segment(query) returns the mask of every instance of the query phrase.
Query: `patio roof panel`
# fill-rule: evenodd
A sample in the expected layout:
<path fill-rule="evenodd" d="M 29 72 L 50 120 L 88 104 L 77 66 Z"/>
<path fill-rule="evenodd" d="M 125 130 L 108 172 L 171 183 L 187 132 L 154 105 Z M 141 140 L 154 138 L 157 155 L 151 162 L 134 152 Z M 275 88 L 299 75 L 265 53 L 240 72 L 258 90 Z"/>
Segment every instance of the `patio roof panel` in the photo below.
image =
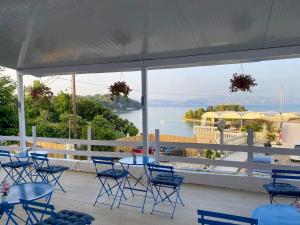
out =
<path fill-rule="evenodd" d="M 253 61 L 278 58 L 295 57 L 299 56 L 300 37 L 298 12 L 300 8 L 300 2 L 295 0 L 284 1 L 274 0 L 229 0 L 225 1 L 209 0 L 182 0 L 178 1 L 170 0 L 161 1 L 153 0 L 127 0 L 123 1 L 95 0 L 82 1 L 78 0 L 66 1 L 54 0 L 36 1 L 32 0 L 20 1 L 14 1 L 0 0 L 1 5 L 0 14 L 0 65 L 19 70 L 25 74 L 35 70 L 34 75 L 40 76 L 71 71 L 80 73 L 81 65 L 91 69 L 97 64 L 109 71 L 130 70 L 137 70 L 136 64 L 141 65 L 146 61 L 154 68 L 158 67 L 162 68 L 209 64 L 230 63 L 242 61 Z M 280 49 L 288 46 L 294 46 L 287 51 L 270 51 L 261 57 L 252 56 L 248 51 L 267 52 L 269 48 Z M 219 58 L 219 54 L 227 54 L 226 58 Z M 207 55 L 211 59 L 201 62 Z"/>

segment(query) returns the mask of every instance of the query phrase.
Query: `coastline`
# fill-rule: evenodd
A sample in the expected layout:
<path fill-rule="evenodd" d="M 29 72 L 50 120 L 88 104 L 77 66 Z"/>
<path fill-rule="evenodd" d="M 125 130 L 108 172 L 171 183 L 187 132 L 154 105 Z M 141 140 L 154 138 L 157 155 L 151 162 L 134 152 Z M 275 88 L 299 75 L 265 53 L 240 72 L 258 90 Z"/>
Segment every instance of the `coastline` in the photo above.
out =
<path fill-rule="evenodd" d="M 188 119 L 184 117 L 183 116 L 183 121 L 187 122 L 200 123 L 201 123 L 201 119 Z"/>

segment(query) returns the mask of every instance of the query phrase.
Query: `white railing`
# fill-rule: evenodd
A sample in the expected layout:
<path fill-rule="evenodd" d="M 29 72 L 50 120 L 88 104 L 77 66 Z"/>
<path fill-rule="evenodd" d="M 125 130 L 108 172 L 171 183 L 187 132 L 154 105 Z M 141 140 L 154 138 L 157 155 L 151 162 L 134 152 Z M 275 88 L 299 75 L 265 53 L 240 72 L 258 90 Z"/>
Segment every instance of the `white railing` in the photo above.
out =
<path fill-rule="evenodd" d="M 238 133 L 224 132 L 224 144 L 240 145 L 248 143 L 247 142 L 247 134 L 245 133 Z"/>
<path fill-rule="evenodd" d="M 185 163 L 220 166 L 228 167 L 243 168 L 247 169 L 248 175 L 252 176 L 252 170 L 270 170 L 275 168 L 280 169 L 299 169 L 300 167 L 292 165 L 266 164 L 264 163 L 253 162 L 253 153 L 260 153 L 272 155 L 283 155 L 287 156 L 294 155 L 300 156 L 300 149 L 276 148 L 269 148 L 253 146 L 253 133 L 248 133 L 248 140 L 247 145 L 228 145 L 192 143 L 162 142 L 159 139 L 158 129 L 155 133 L 155 141 L 149 144 L 159 150 L 162 147 L 188 148 L 193 149 L 206 149 L 236 152 L 247 152 L 247 161 L 232 161 L 224 159 L 220 160 L 192 157 L 170 156 L 161 154 L 160 151 L 156 151 L 157 161 L 161 161 Z M 51 142 L 65 144 L 72 144 L 92 146 L 130 146 L 134 147 L 143 143 L 139 142 L 115 141 L 99 140 L 90 140 L 72 139 L 52 138 L 36 137 L 34 135 L 31 137 L 27 137 L 27 141 L 33 142 L 34 150 L 45 150 L 51 153 L 66 155 L 87 156 L 87 157 L 94 156 L 109 156 L 122 157 L 130 155 L 130 153 L 118 152 L 94 151 L 90 151 L 78 150 L 74 151 L 70 150 L 61 150 L 36 147 L 36 142 Z M 0 136 L 0 141 L 19 141 L 19 137 L 13 136 Z M 20 146 L 1 146 L 2 149 L 6 149 L 11 151 L 16 150 L 20 150 Z"/>

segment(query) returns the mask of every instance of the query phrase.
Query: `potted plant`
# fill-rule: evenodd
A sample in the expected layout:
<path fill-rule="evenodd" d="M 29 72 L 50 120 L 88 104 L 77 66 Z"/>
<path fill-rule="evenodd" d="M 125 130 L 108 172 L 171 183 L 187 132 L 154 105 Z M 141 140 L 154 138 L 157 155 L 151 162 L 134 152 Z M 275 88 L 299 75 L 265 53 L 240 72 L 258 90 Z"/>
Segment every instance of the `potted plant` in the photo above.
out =
<path fill-rule="evenodd" d="M 258 85 L 257 84 L 254 78 L 250 75 L 242 73 L 241 74 L 235 73 L 234 73 L 232 78 L 230 80 L 230 86 L 229 88 L 231 93 L 233 93 L 239 91 L 248 92 L 252 92 L 251 88 Z"/>
<path fill-rule="evenodd" d="M 115 83 L 109 87 L 110 95 L 111 100 L 115 101 L 119 100 L 120 96 L 123 95 L 123 97 L 127 102 L 129 94 L 132 90 L 126 83 L 125 81 L 119 81 Z"/>
<path fill-rule="evenodd" d="M 7 202 L 7 198 L 10 190 L 10 184 L 8 182 L 4 182 L 1 189 L 1 198 L 2 202 Z"/>

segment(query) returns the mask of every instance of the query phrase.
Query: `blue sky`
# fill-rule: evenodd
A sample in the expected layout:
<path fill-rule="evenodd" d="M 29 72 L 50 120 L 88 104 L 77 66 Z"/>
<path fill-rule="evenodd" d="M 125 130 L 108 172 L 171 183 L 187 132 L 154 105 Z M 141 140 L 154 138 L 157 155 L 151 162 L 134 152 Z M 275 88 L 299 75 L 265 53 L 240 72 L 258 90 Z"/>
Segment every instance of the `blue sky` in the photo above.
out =
<path fill-rule="evenodd" d="M 231 64 L 227 65 L 210 66 L 162 70 L 157 70 L 149 71 L 149 85 L 150 99 L 161 99 L 184 100 L 196 98 L 202 96 L 210 96 L 229 95 L 228 88 L 230 79 L 233 73 L 241 72 L 241 64 Z M 279 96 L 280 90 L 280 86 L 283 85 L 285 96 L 293 96 L 300 97 L 300 59 L 289 59 L 285 60 L 277 60 L 243 64 L 244 72 L 251 75 L 256 79 L 258 86 L 254 88 L 254 95 L 265 96 Z M 76 76 L 77 86 L 77 92 L 79 95 L 96 94 L 101 94 L 108 93 L 108 86 L 119 80 L 125 80 L 133 90 L 130 96 L 135 99 L 139 99 L 141 94 L 141 85 L 140 72 L 125 72 L 123 73 L 87 74 Z M 41 80 L 50 86 L 55 93 L 61 91 L 70 90 L 70 76 L 58 76 L 54 77 L 44 77 Z M 34 79 L 40 79 L 30 76 L 26 76 L 24 81 L 25 85 L 30 85 Z M 5 72 L 15 78 L 15 71 L 8 70 Z"/>

